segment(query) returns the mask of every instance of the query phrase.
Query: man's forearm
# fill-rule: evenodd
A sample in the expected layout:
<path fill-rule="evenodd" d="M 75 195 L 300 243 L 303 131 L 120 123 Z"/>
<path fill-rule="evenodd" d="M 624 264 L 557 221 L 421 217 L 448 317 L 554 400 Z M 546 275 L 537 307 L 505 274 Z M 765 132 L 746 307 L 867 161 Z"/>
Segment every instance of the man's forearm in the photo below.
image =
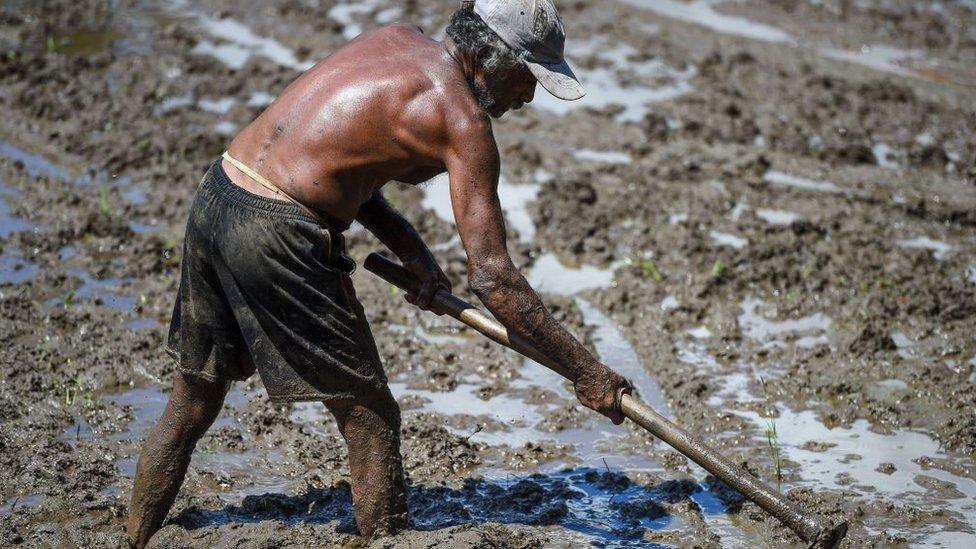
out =
<path fill-rule="evenodd" d="M 389 205 L 378 191 L 367 202 L 362 205 L 356 219 L 400 259 L 404 260 L 421 252 L 429 253 L 427 246 L 411 223 L 404 218 Z"/>
<path fill-rule="evenodd" d="M 514 332 L 532 342 L 541 352 L 564 368 L 564 372 L 574 383 L 581 372 L 598 362 L 591 353 L 555 319 L 522 275 L 513 266 L 488 273 L 473 273 L 471 284 L 478 297 L 499 321 Z"/>

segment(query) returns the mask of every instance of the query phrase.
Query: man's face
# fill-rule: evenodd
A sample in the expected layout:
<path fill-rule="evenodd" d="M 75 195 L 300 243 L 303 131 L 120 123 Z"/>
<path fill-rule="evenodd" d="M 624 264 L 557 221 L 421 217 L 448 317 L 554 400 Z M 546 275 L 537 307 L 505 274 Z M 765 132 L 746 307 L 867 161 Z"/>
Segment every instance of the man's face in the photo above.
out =
<path fill-rule="evenodd" d="M 537 83 L 536 79 L 524 64 L 520 63 L 513 67 L 496 70 L 489 74 L 482 73 L 482 78 L 475 78 L 474 93 L 482 108 L 493 118 L 499 118 L 509 110 L 517 110 L 524 104 L 532 101 Z"/>

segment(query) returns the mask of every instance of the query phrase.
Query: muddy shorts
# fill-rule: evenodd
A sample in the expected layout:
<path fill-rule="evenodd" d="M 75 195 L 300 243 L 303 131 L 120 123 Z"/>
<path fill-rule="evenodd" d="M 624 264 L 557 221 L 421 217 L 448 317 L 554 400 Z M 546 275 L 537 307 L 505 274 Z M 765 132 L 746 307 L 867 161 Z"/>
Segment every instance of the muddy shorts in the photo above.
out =
<path fill-rule="evenodd" d="M 292 203 L 254 195 L 231 182 L 217 160 L 204 177 L 190 210 L 185 237 L 179 291 L 171 322 L 167 350 L 178 360 L 181 373 L 210 380 L 244 380 L 253 374 L 256 366 L 271 399 L 278 402 L 356 398 L 387 390 L 386 380 L 371 333 L 349 276 L 355 265 L 344 254 L 341 229 L 325 226 Z"/>

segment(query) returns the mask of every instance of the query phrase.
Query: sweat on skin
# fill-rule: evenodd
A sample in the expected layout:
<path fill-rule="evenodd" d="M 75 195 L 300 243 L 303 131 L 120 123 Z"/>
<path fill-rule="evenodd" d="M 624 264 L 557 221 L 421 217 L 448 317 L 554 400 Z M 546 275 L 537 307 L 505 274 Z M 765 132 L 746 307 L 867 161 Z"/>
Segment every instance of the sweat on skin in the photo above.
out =
<path fill-rule="evenodd" d="M 335 253 L 341 255 L 341 230 L 356 220 L 372 233 L 421 281 L 421 289 L 407 300 L 429 310 L 435 291 L 453 286 L 413 226 L 385 201 L 380 191 L 390 180 L 415 185 L 447 171 L 456 225 L 468 259 L 468 281 L 475 294 L 503 325 L 526 339 L 570 374 L 581 403 L 621 423 L 619 397 L 631 384 L 597 360 L 556 321 L 514 265 L 507 252 L 504 221 L 497 193 L 500 163 L 491 121 L 533 99 L 537 82 L 558 97 L 578 98 L 583 92 L 562 57 L 563 27 L 550 1 L 510 2 L 478 0 L 455 12 L 444 41 L 431 40 L 416 26 L 396 23 L 359 36 L 304 73 L 230 143 L 228 153 L 325 221 L 322 237 L 300 213 L 287 213 L 291 204 L 226 161 L 215 162 L 192 208 L 186 249 L 204 250 L 237 245 L 232 239 L 248 240 L 249 229 L 279 236 L 257 240 L 294 240 L 328 257 L 298 257 L 301 266 L 322 266 L 342 289 L 315 288 L 345 302 L 352 317 L 363 316 L 347 276 L 330 264 Z M 264 350 L 248 337 L 251 325 L 236 309 L 226 325 L 241 327 L 239 352 L 225 352 L 206 359 L 206 375 L 180 368 L 165 413 L 148 436 L 138 464 L 127 526 L 131 543 L 141 548 L 159 529 L 182 483 L 194 445 L 216 418 L 231 380 L 244 378 L 258 368 L 274 400 Z M 360 340 L 349 352 L 377 365 L 376 387 L 318 398 L 279 394 L 283 400 L 322 400 L 333 415 L 348 446 L 354 511 L 359 532 L 365 536 L 407 527 L 406 496 L 399 447 L 400 412 L 387 386 L 365 319 L 351 329 L 340 325 L 335 340 Z M 276 291 L 289 272 L 235 267 L 234 262 L 190 252 L 184 255 L 182 291 L 197 292 L 216 303 L 234 302 L 239 278 L 244 291 Z M 205 237 L 189 237 L 195 214 L 202 208 L 227 208 L 221 196 L 235 197 L 248 208 L 282 212 L 287 219 L 250 226 L 244 207 L 234 228 L 208 242 Z M 183 333 L 193 326 L 195 311 L 183 303 Z M 199 276 L 188 278 L 188 257 L 198 257 Z M 294 357 L 294 349 L 281 349 L 280 356 Z M 330 342 L 315 342 L 328 351 Z"/>

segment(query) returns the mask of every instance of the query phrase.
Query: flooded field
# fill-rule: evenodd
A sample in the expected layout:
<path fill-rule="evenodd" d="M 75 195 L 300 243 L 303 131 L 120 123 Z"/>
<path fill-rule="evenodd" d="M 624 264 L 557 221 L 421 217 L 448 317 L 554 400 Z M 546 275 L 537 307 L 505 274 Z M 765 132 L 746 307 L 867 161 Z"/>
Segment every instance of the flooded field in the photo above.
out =
<path fill-rule="evenodd" d="M 632 380 L 643 399 L 809 509 L 852 526 L 845 546 L 966 547 L 976 545 L 976 120 L 976 5 L 966 1 L 615 0 L 604 2 L 558 2 L 569 37 L 567 53 L 590 94 L 576 103 L 559 102 L 539 89 L 535 102 L 495 123 L 503 167 L 499 190 L 515 261 L 559 318 L 607 363 Z M 454 3 L 426 2 L 79 1 L 51 0 L 0 5 L 0 469 L 0 545 L 32 547 L 120 547 L 132 476 L 143 437 L 165 407 L 174 367 L 162 347 L 177 286 L 185 216 L 200 176 L 233 136 L 303 70 L 361 32 L 398 20 L 414 22 L 439 39 Z M 630 425 L 614 426 L 577 404 L 570 384 L 450 320 L 413 309 L 397 290 L 361 269 L 354 277 L 403 414 L 403 448 L 413 529 L 373 546 L 803 547 L 794 534 L 670 448 Z M 153 542 L 158 547 L 356 546 L 344 446 L 322 403 L 272 406 L 257 376 L 232 388 L 219 420 L 200 443 L 168 524 Z M 444 176 L 416 188 L 391 185 L 386 197 L 417 226 L 464 298 L 472 300 Z M 356 225 L 347 233 L 352 255 L 360 260 L 382 245 Z"/>

